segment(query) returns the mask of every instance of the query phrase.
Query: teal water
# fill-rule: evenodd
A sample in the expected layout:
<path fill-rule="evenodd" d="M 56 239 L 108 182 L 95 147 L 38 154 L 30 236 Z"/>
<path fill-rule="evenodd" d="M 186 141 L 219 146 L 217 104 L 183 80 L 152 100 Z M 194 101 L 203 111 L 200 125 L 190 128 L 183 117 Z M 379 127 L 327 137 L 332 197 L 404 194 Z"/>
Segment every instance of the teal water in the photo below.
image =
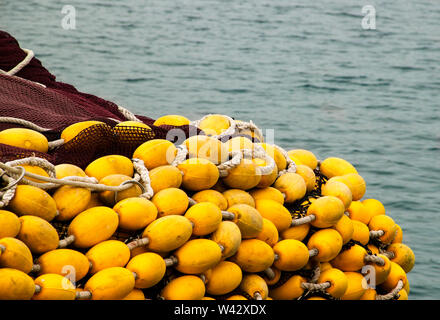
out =
<path fill-rule="evenodd" d="M 32 49 L 47 68 L 61 81 L 75 85 L 78 89 L 113 101 L 137 113 L 156 118 L 165 114 L 182 114 L 194 120 L 208 113 L 224 113 L 239 119 L 252 120 L 263 129 L 275 128 L 275 142 L 286 149 L 303 148 L 313 151 L 320 160 L 330 156 L 342 157 L 353 163 L 367 182 L 367 197 L 377 198 L 384 203 L 387 213 L 403 228 L 404 240 L 415 252 L 417 262 L 409 277 L 411 288 L 410 299 L 440 299 L 440 281 L 436 273 L 440 270 L 439 204 L 440 96 L 440 5 L 437 1 L 360 1 L 224 0 L 146 0 L 107 1 L 103 0 L 27 1 L 0 0 L 0 29 L 8 31 L 18 39 L 22 47 Z M 66 4 L 76 8 L 76 30 L 65 30 L 61 27 L 62 7 Z M 367 4 L 376 7 L 376 30 L 362 30 L 362 7 Z"/>

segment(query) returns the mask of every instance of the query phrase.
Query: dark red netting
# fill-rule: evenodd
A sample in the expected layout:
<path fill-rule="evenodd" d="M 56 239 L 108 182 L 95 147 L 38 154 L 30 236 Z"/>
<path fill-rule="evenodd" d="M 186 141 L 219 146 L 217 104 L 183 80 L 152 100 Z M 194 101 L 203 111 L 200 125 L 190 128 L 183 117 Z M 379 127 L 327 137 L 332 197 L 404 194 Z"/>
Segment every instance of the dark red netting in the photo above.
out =
<path fill-rule="evenodd" d="M 88 163 L 101 156 L 111 154 L 119 154 L 131 157 L 135 149 L 144 142 L 155 138 L 166 139 L 168 131 L 177 127 L 169 126 L 153 126 L 154 119 L 138 115 L 136 117 L 151 127 L 151 130 L 141 128 L 131 127 L 116 130 L 113 128 L 118 122 L 127 120 L 114 103 L 89 94 L 77 91 L 73 86 L 57 81 L 54 75 L 44 68 L 38 59 L 33 58 L 30 63 L 14 76 L 0 75 L 0 117 L 11 117 L 26 120 L 49 130 L 42 133 L 47 137 L 49 141 L 59 139 L 61 131 L 68 126 L 81 121 L 94 120 L 102 121 L 108 125 L 96 125 L 81 132 L 76 138 L 61 146 L 44 154 L 38 152 L 0 144 L 0 161 L 7 161 L 34 155 L 45 158 L 54 164 L 65 163 L 71 163 L 84 168 Z M 25 58 L 26 54 L 20 47 L 16 39 L 5 32 L 0 31 L 0 70 L 9 71 Z M 12 127 L 25 127 L 18 124 L 0 122 L 0 131 Z M 190 126 L 179 127 L 187 138 L 199 130 L 190 130 Z"/>

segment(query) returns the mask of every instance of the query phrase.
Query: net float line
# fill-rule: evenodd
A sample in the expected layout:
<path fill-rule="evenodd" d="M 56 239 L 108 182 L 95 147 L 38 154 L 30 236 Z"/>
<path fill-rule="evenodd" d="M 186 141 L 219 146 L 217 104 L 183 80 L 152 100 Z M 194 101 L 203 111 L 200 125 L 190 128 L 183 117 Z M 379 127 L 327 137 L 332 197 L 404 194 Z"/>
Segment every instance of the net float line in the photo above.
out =
<path fill-rule="evenodd" d="M 397 297 L 398 297 L 400 291 L 403 289 L 404 285 L 403 281 L 401 280 L 399 280 L 395 288 L 387 294 L 383 295 L 378 295 L 376 296 L 376 300 L 391 300 Z"/>

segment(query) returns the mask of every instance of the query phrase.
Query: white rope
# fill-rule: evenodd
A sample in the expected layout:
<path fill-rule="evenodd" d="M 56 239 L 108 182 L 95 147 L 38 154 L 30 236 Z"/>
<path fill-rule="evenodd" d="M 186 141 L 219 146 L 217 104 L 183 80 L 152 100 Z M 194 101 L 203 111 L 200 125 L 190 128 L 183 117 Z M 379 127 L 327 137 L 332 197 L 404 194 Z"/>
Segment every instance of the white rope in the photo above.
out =
<path fill-rule="evenodd" d="M 287 173 L 295 173 L 297 169 L 296 170 L 296 165 L 294 161 L 290 158 L 286 150 L 276 145 L 274 145 L 275 148 L 282 153 L 282 154 L 286 160 L 287 164 L 287 168 L 283 170 L 282 170 L 278 173 L 278 177 L 279 177 Z"/>
<path fill-rule="evenodd" d="M 385 264 L 385 262 L 383 258 L 375 255 L 367 255 L 364 257 L 364 261 L 368 263 L 374 263 L 380 266 L 384 266 Z"/>
<path fill-rule="evenodd" d="M 15 75 L 17 73 L 30 63 L 30 62 L 34 56 L 34 52 L 31 50 L 22 48 L 22 50 L 26 53 L 26 57 L 12 69 L 8 71 L 3 71 L 5 70 L 0 69 L 0 74 L 3 74 L 11 76 Z"/>
<path fill-rule="evenodd" d="M 253 150 L 249 149 L 242 149 L 230 152 L 231 159 L 224 162 L 218 165 L 217 166 L 221 177 L 226 177 L 229 173 L 229 171 L 238 166 L 241 162 L 243 158 L 258 158 L 262 159 L 266 162 L 266 166 L 258 166 L 261 175 L 267 175 L 273 172 L 276 165 L 275 162 L 266 152 L 261 146 L 255 145 L 255 148 Z"/>
<path fill-rule="evenodd" d="M 393 299 L 398 296 L 399 292 L 403 289 L 404 285 L 403 281 L 401 280 L 399 280 L 396 286 L 392 291 L 387 294 L 383 295 L 378 295 L 376 296 L 376 300 L 389 300 Z"/>
<path fill-rule="evenodd" d="M 12 200 L 15 195 L 16 187 L 17 189 L 17 184 L 22 180 L 24 176 L 26 171 L 23 167 L 18 167 L 21 169 L 21 173 L 19 177 L 15 179 L 8 176 L 5 171 L 2 170 L 2 172 L 1 176 L 8 184 L 8 185 L 0 190 L 0 208 L 8 206 L 9 202 Z"/>
<path fill-rule="evenodd" d="M 136 158 L 132 159 L 132 160 L 134 168 L 139 175 L 140 177 L 140 183 L 144 186 L 145 192 L 139 196 L 147 199 L 151 199 L 153 197 L 154 193 L 154 192 L 151 186 L 151 182 L 148 169 L 144 166 L 144 161 Z"/>
<path fill-rule="evenodd" d="M 58 179 L 39 175 L 29 172 L 25 171 L 24 175 L 29 177 L 43 181 L 49 183 L 34 183 L 29 181 L 28 185 L 33 185 L 43 189 L 49 189 L 56 188 L 63 185 L 70 185 L 70 186 L 87 188 L 93 191 L 108 191 L 117 192 L 125 190 L 131 187 L 131 184 L 122 184 L 118 186 L 109 186 L 102 184 L 96 183 L 84 182 L 84 179 L 80 177 L 66 177 L 62 179 Z M 16 175 L 21 173 L 19 167 L 13 167 L 0 162 L 0 168 L 4 170 L 9 174 Z"/>
<path fill-rule="evenodd" d="M 132 121 L 143 122 L 137 118 L 133 113 L 126 109 L 121 106 L 118 105 L 118 111 L 122 113 L 127 120 Z"/>
<path fill-rule="evenodd" d="M 301 283 L 301 287 L 306 290 L 311 291 L 324 291 L 329 288 L 331 287 L 331 283 L 328 280 L 327 282 L 319 283 L 309 283 L 305 282 Z"/>
<path fill-rule="evenodd" d="M 292 219 L 291 226 L 292 227 L 301 225 L 309 223 L 315 220 L 316 218 L 317 217 L 313 214 L 312 214 L 296 219 Z"/>
<path fill-rule="evenodd" d="M 43 158 L 35 157 L 31 156 L 33 157 L 29 157 L 15 160 L 7 162 L 4 164 L 11 166 L 23 166 L 21 165 L 37 166 L 41 168 L 47 172 L 50 177 L 55 178 L 56 178 L 55 166 L 45 159 Z"/>
<path fill-rule="evenodd" d="M 230 117 L 226 115 L 216 114 L 208 114 L 198 120 L 193 121 L 189 124 L 199 128 L 200 123 L 205 119 L 210 116 L 221 116 L 227 118 L 230 124 L 230 126 L 226 130 L 221 133 L 217 135 L 211 135 L 211 137 L 221 140 L 224 137 L 232 136 L 235 133 L 236 129 L 236 122 Z"/>
<path fill-rule="evenodd" d="M 230 160 L 224 162 L 217 165 L 220 175 L 220 177 L 225 177 L 229 174 L 229 170 L 230 170 L 236 167 L 240 164 L 243 157 L 243 154 L 240 149 L 239 151 L 234 151 L 229 154 L 232 156 Z"/>
<path fill-rule="evenodd" d="M 41 132 L 49 131 L 50 129 L 42 127 L 39 126 L 29 121 L 23 119 L 11 117 L 0 117 L 0 122 L 3 123 L 9 123 L 18 124 L 30 129 L 32 129 L 36 131 Z"/>
<path fill-rule="evenodd" d="M 51 149 L 51 150 L 56 148 L 64 144 L 64 139 L 57 139 L 59 140 L 50 141 L 48 144 L 49 149 Z"/>
<path fill-rule="evenodd" d="M 259 137 L 263 137 L 263 135 L 260 129 L 254 124 L 252 120 L 248 121 L 250 122 L 243 122 L 245 121 L 237 122 L 236 123 L 236 127 L 239 133 L 246 130 L 256 131 L 256 132 Z"/>
<path fill-rule="evenodd" d="M 188 150 L 186 146 L 182 144 L 177 146 L 177 153 L 175 158 L 171 164 L 171 165 L 176 167 L 184 161 L 185 161 L 188 154 Z"/>

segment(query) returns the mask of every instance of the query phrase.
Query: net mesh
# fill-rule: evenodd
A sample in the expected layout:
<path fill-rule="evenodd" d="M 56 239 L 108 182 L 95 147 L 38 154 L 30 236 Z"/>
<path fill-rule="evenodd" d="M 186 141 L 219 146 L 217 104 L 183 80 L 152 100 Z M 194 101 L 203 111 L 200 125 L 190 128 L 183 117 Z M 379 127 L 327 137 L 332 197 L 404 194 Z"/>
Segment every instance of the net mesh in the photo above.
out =
<path fill-rule="evenodd" d="M 24 157 L 35 156 L 44 158 L 54 164 L 67 163 L 74 164 L 83 168 L 89 163 L 98 157 L 110 154 L 118 154 L 131 157 L 135 149 L 144 142 L 153 139 L 166 139 L 168 131 L 177 127 L 169 126 L 153 126 L 154 119 L 145 116 L 135 115 L 138 119 L 149 126 L 152 130 L 135 127 L 114 127 L 119 122 L 128 120 L 115 103 L 78 91 L 71 85 L 56 81 L 54 76 L 46 70 L 38 59 L 33 58 L 30 63 L 14 76 L 0 75 L 0 117 L 10 117 L 25 120 L 45 129 L 42 133 L 51 141 L 59 139 L 62 130 L 73 123 L 91 120 L 101 121 L 107 125 L 96 125 L 83 130 L 78 136 L 59 147 L 45 153 L 13 147 L 5 144 L 0 144 L 0 161 L 8 161 Z M 5 32 L 0 31 L 0 69 L 9 71 L 27 56 L 14 38 Z M 192 133 L 197 134 L 200 130 L 186 126 L 179 126 L 187 139 Z M 27 126 L 15 123 L 0 122 L 0 131 L 9 128 Z"/>

